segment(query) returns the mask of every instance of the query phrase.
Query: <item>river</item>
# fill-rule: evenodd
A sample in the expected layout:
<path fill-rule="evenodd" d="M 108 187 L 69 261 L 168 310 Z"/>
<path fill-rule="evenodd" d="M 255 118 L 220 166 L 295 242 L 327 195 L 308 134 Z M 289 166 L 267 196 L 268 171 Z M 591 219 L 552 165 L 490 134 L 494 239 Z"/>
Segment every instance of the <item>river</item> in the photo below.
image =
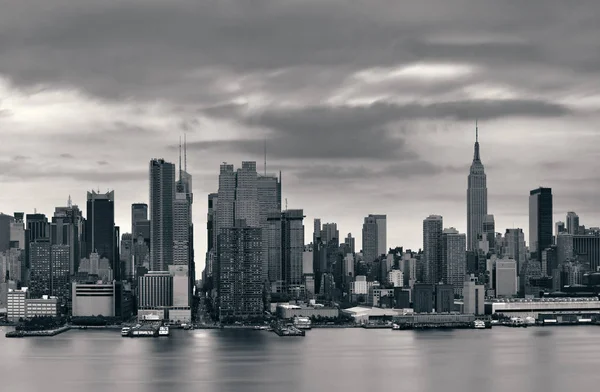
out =
<path fill-rule="evenodd" d="M 5 326 L 0 337 L 0 381 L 3 391 L 35 392 L 44 391 L 79 392 L 119 391 L 142 392 L 239 392 L 398 391 L 507 392 L 534 391 L 546 392 L 595 390 L 600 383 L 600 327 L 594 326 L 514 329 L 496 326 L 493 330 L 404 331 L 351 329 L 315 329 L 307 332 L 307 337 L 281 337 L 266 331 L 238 330 L 174 330 L 169 338 L 121 338 L 119 331 L 72 330 L 54 337 L 11 339 L 4 338 Z"/>

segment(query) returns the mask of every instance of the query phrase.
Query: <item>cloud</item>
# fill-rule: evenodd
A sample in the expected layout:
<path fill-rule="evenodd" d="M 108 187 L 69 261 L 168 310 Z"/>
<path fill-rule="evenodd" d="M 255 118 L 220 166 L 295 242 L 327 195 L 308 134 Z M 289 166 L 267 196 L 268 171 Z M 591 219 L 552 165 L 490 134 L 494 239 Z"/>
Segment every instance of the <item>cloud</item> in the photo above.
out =
<path fill-rule="evenodd" d="M 100 166 L 104 166 L 110 164 L 106 161 L 102 160 L 101 161 L 97 161 L 97 164 Z"/>
<path fill-rule="evenodd" d="M 59 155 L 60 158 L 67 159 L 73 159 L 75 158 L 72 154 L 68 153 L 63 153 Z"/>
<path fill-rule="evenodd" d="M 12 160 L 16 162 L 22 161 L 26 161 L 26 160 L 30 159 L 30 157 L 22 155 L 17 155 L 12 157 Z"/>

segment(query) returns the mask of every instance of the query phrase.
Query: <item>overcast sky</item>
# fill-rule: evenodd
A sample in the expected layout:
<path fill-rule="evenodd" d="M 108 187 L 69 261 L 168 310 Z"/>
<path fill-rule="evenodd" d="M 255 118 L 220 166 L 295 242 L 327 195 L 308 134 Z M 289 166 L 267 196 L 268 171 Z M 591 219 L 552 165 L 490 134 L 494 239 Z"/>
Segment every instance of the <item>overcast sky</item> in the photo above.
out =
<path fill-rule="evenodd" d="M 104 0 L 0 0 L 0 212 L 41 211 L 51 216 L 55 206 L 65 205 L 69 195 L 84 208 L 87 189 L 116 190 L 117 223 L 125 233 L 130 230 L 130 204 L 148 201 L 148 161 L 155 156 L 176 162 L 179 136 L 188 134 L 188 170 L 194 177 L 197 271 L 204 265 L 207 193 L 217 191 L 219 163 L 226 161 L 238 167 L 242 160 L 256 160 L 262 169 L 263 139 L 268 138 L 268 170 L 283 172 L 283 191 L 289 208 L 304 208 L 307 243 L 311 237 L 313 217 L 338 224 L 342 235 L 352 231 L 359 245 L 363 217 L 370 213 L 388 215 L 388 246 L 403 245 L 417 250 L 422 244 L 422 220 L 432 213 L 444 216 L 444 226 L 466 231 L 466 193 L 468 168 L 472 160 L 475 118 L 479 119 L 481 154 L 488 176 L 489 212 L 495 214 L 497 232 L 511 226 L 528 228 L 528 191 L 541 185 L 553 188 L 556 221 L 574 209 L 585 226 L 600 226 L 600 129 L 600 3 L 596 0 L 343 0 Z"/>

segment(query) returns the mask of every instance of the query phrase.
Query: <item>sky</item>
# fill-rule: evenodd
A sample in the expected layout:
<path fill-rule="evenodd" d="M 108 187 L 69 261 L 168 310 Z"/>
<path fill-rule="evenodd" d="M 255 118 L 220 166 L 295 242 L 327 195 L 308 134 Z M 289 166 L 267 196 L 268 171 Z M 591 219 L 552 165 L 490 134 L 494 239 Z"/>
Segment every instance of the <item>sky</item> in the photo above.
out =
<path fill-rule="evenodd" d="M 239 167 L 242 160 L 256 160 L 262 171 L 264 138 L 267 142 L 269 172 L 283 171 L 283 196 L 289 208 L 305 209 L 306 243 L 312 236 L 312 219 L 337 223 L 342 237 L 351 231 L 360 245 L 363 218 L 369 214 L 388 214 L 388 246 L 422 247 L 422 220 L 432 213 L 444 216 L 444 226 L 466 231 L 466 186 L 478 118 L 482 160 L 488 176 L 488 211 L 495 215 L 497 232 L 512 227 L 528 228 L 528 191 L 541 186 L 553 188 L 555 220 L 563 220 L 567 211 L 576 211 L 585 226 L 599 226 L 600 151 L 600 3 L 596 0 L 420 0 L 162 0 L 0 0 L 0 212 L 37 211 L 52 216 L 55 206 L 65 206 L 70 194 L 74 203 L 84 207 L 88 189 L 115 190 L 117 223 L 123 233 L 130 230 L 130 204 L 148 201 L 148 164 L 152 157 L 177 162 L 179 138 L 186 134 L 188 170 L 193 176 L 195 237 L 197 271 L 204 267 L 207 194 L 217 191 L 219 165 L 224 161 Z"/>

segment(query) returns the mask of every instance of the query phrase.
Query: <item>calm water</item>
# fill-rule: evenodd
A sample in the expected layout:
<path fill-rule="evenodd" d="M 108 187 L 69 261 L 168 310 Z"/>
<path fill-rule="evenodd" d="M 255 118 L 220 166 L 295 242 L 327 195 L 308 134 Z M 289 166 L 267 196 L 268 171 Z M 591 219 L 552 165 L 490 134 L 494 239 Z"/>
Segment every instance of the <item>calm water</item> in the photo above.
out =
<path fill-rule="evenodd" d="M 171 338 L 149 339 L 122 338 L 118 331 L 71 331 L 52 338 L 5 339 L 2 331 L 0 339 L 0 391 L 36 392 L 47 390 L 66 392 L 128 391 L 135 392 L 169 391 L 173 392 L 248 391 L 274 392 L 287 391 L 450 391 L 463 392 L 500 391 L 504 392 L 537 391 L 594 390 L 600 383 L 600 326 L 514 329 L 500 328 L 478 331 L 468 330 L 423 332 L 355 329 L 337 330 L 312 330 L 303 338 L 282 338 L 266 331 L 173 331 Z"/>

